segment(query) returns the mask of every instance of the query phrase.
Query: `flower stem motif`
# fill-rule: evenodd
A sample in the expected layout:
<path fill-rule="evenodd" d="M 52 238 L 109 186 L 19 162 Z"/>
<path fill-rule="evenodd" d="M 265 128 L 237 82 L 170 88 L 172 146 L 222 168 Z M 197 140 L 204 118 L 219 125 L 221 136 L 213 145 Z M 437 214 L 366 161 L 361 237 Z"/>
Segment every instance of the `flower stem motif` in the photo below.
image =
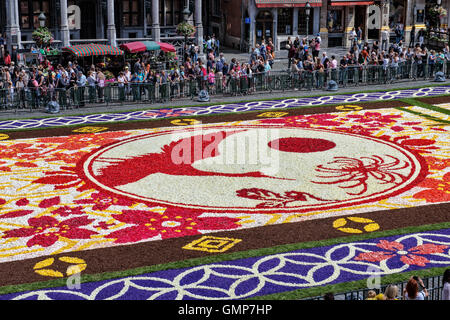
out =
<path fill-rule="evenodd" d="M 128 243 L 135 242 L 159 236 L 163 239 L 201 234 L 200 230 L 226 230 L 235 229 L 240 226 L 236 223 L 241 219 L 224 217 L 200 217 L 200 213 L 178 208 L 169 208 L 163 213 L 159 213 L 141 210 L 123 210 L 121 214 L 112 215 L 112 217 L 118 221 L 133 225 L 113 232 L 104 237 L 115 239 L 115 243 Z"/>
<path fill-rule="evenodd" d="M 161 109 L 159 110 L 145 113 L 143 116 L 150 117 L 157 116 L 172 117 L 176 117 L 191 114 L 195 112 L 191 110 L 181 110 L 165 109 Z"/>
<path fill-rule="evenodd" d="M 442 180 L 435 179 L 431 178 L 427 178 L 422 181 L 419 185 L 421 187 L 428 188 L 413 195 L 413 198 L 418 199 L 424 199 L 428 202 L 436 203 L 439 202 L 446 202 L 450 201 L 450 171 L 443 176 Z"/>
<path fill-rule="evenodd" d="M 59 144 L 57 149 L 65 150 L 78 150 L 86 147 L 90 147 L 99 145 L 103 145 L 114 142 L 119 138 L 129 135 L 129 133 L 119 131 L 117 132 L 94 133 L 84 134 L 72 135 L 65 137 L 51 137 L 41 138 L 37 141 L 44 143 L 54 143 Z"/>
<path fill-rule="evenodd" d="M 445 169 L 448 167 L 450 167 L 450 159 L 444 159 L 432 157 L 424 157 L 424 159 L 427 163 L 429 168 L 429 170 L 435 170 L 440 171 Z"/>
<path fill-rule="evenodd" d="M 256 188 L 250 188 L 248 189 L 241 189 L 236 191 L 238 197 L 240 197 L 257 200 L 261 200 L 262 202 L 256 205 L 256 208 L 271 208 L 286 207 L 288 203 L 296 201 L 308 201 L 312 200 L 319 201 L 330 201 L 332 200 L 327 200 L 316 197 L 308 193 L 295 191 L 286 191 L 283 195 L 269 190 Z"/>
<path fill-rule="evenodd" d="M 396 122 L 396 120 L 402 117 L 399 115 L 384 115 L 378 112 L 366 112 L 363 114 L 358 114 L 348 115 L 347 118 L 349 118 L 352 122 L 366 124 L 366 125 L 379 127 L 380 126 L 385 126 Z"/>
<path fill-rule="evenodd" d="M 80 204 L 93 204 L 92 210 L 96 210 L 101 211 L 108 209 L 111 205 L 126 206 L 132 206 L 135 202 L 123 197 L 117 197 L 99 192 L 91 194 L 91 199 L 74 200 L 75 203 Z"/>
<path fill-rule="evenodd" d="M 400 259 L 401 262 L 407 265 L 415 265 L 423 267 L 430 261 L 425 257 L 423 255 L 442 253 L 450 246 L 445 245 L 425 244 L 406 249 L 402 243 L 393 241 L 381 240 L 376 246 L 387 251 L 376 251 L 360 253 L 355 259 L 355 260 L 359 261 L 378 262 L 396 257 Z"/>
<path fill-rule="evenodd" d="M 77 172 L 76 168 L 70 167 L 61 167 L 59 171 L 49 171 L 45 172 L 45 176 L 31 182 L 36 183 L 54 185 L 54 190 L 61 189 L 65 189 L 73 187 L 78 187 L 79 192 L 80 191 L 88 188 L 86 186 L 83 182 Z"/>
<path fill-rule="evenodd" d="M 345 157 L 335 157 L 333 161 L 328 163 L 328 166 L 324 165 L 319 165 L 315 170 L 318 172 L 328 174 L 323 176 L 316 176 L 319 178 L 324 178 L 329 180 L 325 182 L 311 181 L 317 184 L 341 184 L 340 188 L 355 190 L 351 192 L 346 193 L 350 195 L 360 195 L 365 193 L 368 189 L 367 180 L 371 177 L 377 180 L 382 184 L 394 183 L 399 184 L 406 180 L 405 176 L 395 171 L 409 167 L 408 163 L 400 160 L 392 156 L 384 155 L 392 160 L 390 163 L 381 157 L 373 154 L 371 157 L 361 157 L 360 159 Z"/>
<path fill-rule="evenodd" d="M 301 115 L 295 116 L 276 119 L 266 119 L 260 120 L 261 123 L 278 124 L 283 124 L 287 126 L 291 126 L 308 128 L 314 126 L 313 125 L 330 127 L 331 126 L 336 127 L 342 125 L 342 122 L 336 121 L 337 115 L 325 114 L 318 114 L 314 115 Z"/>
<path fill-rule="evenodd" d="M 92 235 L 97 234 L 97 232 L 79 227 L 89 225 L 94 219 L 88 219 L 86 216 L 67 219 L 61 222 L 52 217 L 44 216 L 39 218 L 30 218 L 28 221 L 29 226 L 24 228 L 8 230 L 4 232 L 3 238 L 24 238 L 31 237 L 27 242 L 27 246 L 30 247 L 37 245 L 44 247 L 50 246 L 57 242 L 62 237 L 72 239 L 89 239 Z"/>

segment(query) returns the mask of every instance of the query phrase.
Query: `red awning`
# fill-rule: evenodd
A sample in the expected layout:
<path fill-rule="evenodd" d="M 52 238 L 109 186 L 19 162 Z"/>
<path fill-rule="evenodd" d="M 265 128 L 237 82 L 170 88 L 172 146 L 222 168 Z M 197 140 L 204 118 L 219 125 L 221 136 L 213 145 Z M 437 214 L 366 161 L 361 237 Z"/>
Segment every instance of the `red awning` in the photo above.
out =
<path fill-rule="evenodd" d="M 147 50 L 145 44 L 142 43 L 142 42 L 136 41 L 138 42 L 132 42 L 120 45 L 120 48 L 129 52 L 133 53 L 138 52 L 142 52 Z"/>
<path fill-rule="evenodd" d="M 174 46 L 170 44 L 161 42 L 157 42 L 160 46 L 161 50 L 165 52 L 176 52 L 176 50 Z"/>
<path fill-rule="evenodd" d="M 258 8 L 264 8 L 285 7 L 305 7 L 306 3 L 309 1 L 311 7 L 321 7 L 322 5 L 322 0 L 255 0 L 256 6 Z"/>
<path fill-rule="evenodd" d="M 347 6 L 364 5 L 370 5 L 374 4 L 374 1 L 358 1 L 338 0 L 334 0 L 336 1 L 332 1 L 330 5 L 333 6 Z"/>

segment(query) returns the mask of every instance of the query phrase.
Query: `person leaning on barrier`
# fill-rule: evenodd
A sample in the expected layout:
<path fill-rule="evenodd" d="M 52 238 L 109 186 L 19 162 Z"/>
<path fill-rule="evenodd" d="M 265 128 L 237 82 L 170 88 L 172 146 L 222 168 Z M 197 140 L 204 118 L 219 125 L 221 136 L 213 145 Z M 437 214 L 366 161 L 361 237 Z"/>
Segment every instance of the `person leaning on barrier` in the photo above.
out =
<path fill-rule="evenodd" d="M 385 290 L 384 294 L 385 300 L 397 300 L 398 292 L 399 291 L 397 286 L 395 285 L 388 285 L 388 286 Z"/>
<path fill-rule="evenodd" d="M 411 277 L 406 286 L 403 293 L 403 299 L 406 300 L 425 300 L 425 298 L 429 295 L 427 290 L 425 287 L 423 282 L 421 278 L 416 276 L 412 276 L 414 277 Z"/>
<path fill-rule="evenodd" d="M 446 269 L 444 272 L 442 282 L 443 289 L 442 290 L 442 300 L 450 300 L 450 269 Z"/>

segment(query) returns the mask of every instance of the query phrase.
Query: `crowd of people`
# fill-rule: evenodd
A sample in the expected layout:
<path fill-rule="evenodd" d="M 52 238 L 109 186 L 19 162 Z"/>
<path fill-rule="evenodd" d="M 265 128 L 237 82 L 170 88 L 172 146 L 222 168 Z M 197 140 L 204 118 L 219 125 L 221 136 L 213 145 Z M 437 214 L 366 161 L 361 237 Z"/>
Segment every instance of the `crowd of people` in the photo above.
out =
<path fill-rule="evenodd" d="M 58 92 L 75 88 L 79 94 L 81 107 L 85 102 L 105 102 L 105 87 L 111 82 L 119 88 L 119 100 L 138 99 L 143 94 L 149 93 L 147 88 L 132 91 L 133 84 L 148 84 L 156 91 L 151 95 L 163 102 L 171 98 L 192 95 L 187 89 L 187 83 L 195 84 L 197 93 L 203 89 L 210 93 L 225 92 L 230 83 L 244 84 L 248 93 L 255 91 L 255 75 L 264 75 L 272 70 L 275 59 L 275 47 L 271 38 L 263 39 L 250 50 L 248 61 L 240 61 L 234 57 L 228 62 L 220 48 L 220 42 L 214 35 L 206 38 L 203 45 L 205 55 L 202 59 L 199 54 L 199 47 L 193 44 L 184 48 L 182 61 L 170 70 L 155 70 L 150 68 L 150 63 L 139 60 L 135 62 L 126 62 L 122 70 L 111 79 L 106 79 L 106 70 L 97 65 L 84 66 L 77 64 L 76 59 L 66 64 L 51 64 L 44 56 L 38 65 L 27 67 L 15 64 L 8 51 L 3 52 L 0 76 L 1 104 L 7 106 L 16 101 L 24 105 L 26 94 L 31 92 L 34 96 L 33 102 L 35 108 L 40 106 L 44 96 L 49 101 L 57 100 Z M 404 44 L 401 30 L 395 40 L 388 48 L 384 40 L 381 46 L 377 40 L 370 44 L 362 40 L 362 32 L 359 28 L 351 33 L 352 46 L 346 54 L 339 58 L 321 50 L 322 41 L 319 33 L 313 38 L 288 37 L 285 48 L 288 52 L 288 74 L 300 82 L 304 80 L 305 75 L 317 74 L 322 75 L 320 84 L 317 76 L 317 87 L 323 87 L 329 79 L 342 82 L 346 71 L 358 66 L 360 74 L 363 66 L 377 66 L 385 70 L 392 69 L 391 76 L 396 76 L 398 68 L 405 62 L 410 62 L 416 66 L 414 77 L 431 77 L 435 72 L 444 70 L 444 65 L 450 61 L 450 50 L 448 45 L 441 51 L 428 50 L 424 45 L 420 34 L 418 43 Z M 332 78 L 333 70 L 337 76 L 336 80 Z"/>
<path fill-rule="evenodd" d="M 377 294 L 375 290 L 371 290 L 367 291 L 367 297 L 365 297 L 365 300 L 425 300 L 429 298 L 430 294 L 423 281 L 420 277 L 416 276 L 412 276 L 408 281 L 405 286 L 402 293 L 397 285 L 391 284 L 386 287 L 384 291 Z M 442 286 L 440 300 L 450 300 L 450 269 L 445 269 L 442 280 Z M 323 300 L 335 300 L 334 294 L 331 291 L 323 295 Z M 364 297 L 359 297 L 359 299 L 364 299 Z"/>
<path fill-rule="evenodd" d="M 349 51 L 341 57 L 337 57 L 334 55 L 329 56 L 326 52 L 321 52 L 321 38 L 319 33 L 315 38 L 311 39 L 296 37 L 293 41 L 289 36 L 287 41 L 286 48 L 288 51 L 288 66 L 289 70 L 295 73 L 302 73 L 305 71 L 316 71 L 320 73 L 325 73 L 331 70 L 338 70 L 342 71 L 354 67 L 361 69 L 361 67 L 379 66 L 385 70 L 390 69 L 397 72 L 402 63 L 409 62 L 416 67 L 416 72 L 413 76 L 417 78 L 434 76 L 435 72 L 444 70 L 444 64 L 450 60 L 450 50 L 447 44 L 443 50 L 428 50 L 423 41 L 423 35 L 418 34 L 419 43 L 412 40 L 407 46 L 404 42 L 403 34 L 399 28 L 396 33 L 396 40 L 387 47 L 387 40 L 383 38 L 381 46 L 378 40 L 370 44 L 361 40 L 361 27 L 357 30 L 353 30 L 350 36 L 352 45 Z M 385 33 L 389 34 L 386 30 Z"/>

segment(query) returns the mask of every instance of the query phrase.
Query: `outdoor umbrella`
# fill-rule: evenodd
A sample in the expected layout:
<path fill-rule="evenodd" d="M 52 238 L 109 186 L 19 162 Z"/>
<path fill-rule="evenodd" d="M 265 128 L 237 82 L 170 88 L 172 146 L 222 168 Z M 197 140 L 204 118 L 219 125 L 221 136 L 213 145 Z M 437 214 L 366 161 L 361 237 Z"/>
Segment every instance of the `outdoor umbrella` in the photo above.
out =
<path fill-rule="evenodd" d="M 141 52 L 149 51 L 160 50 L 160 46 L 157 42 L 151 41 L 134 41 L 136 42 L 131 42 L 120 45 L 120 48 L 130 53 L 134 53 Z"/>
<path fill-rule="evenodd" d="M 157 42 L 160 46 L 161 50 L 165 52 L 176 52 L 176 50 L 174 46 L 170 44 L 161 42 Z"/>

